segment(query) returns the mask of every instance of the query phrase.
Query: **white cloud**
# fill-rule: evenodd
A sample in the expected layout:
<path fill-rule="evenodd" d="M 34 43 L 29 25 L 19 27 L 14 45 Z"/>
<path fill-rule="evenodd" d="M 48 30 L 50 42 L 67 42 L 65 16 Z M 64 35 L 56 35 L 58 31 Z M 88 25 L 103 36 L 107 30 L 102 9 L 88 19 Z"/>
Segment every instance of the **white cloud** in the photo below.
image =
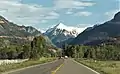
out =
<path fill-rule="evenodd" d="M 52 19 L 53 20 L 59 18 L 56 16 L 47 16 L 43 19 L 49 20 L 47 19 Z"/>
<path fill-rule="evenodd" d="M 51 11 L 53 12 L 48 13 L 49 15 L 58 16 L 59 16 L 59 14 L 55 12 Z"/>
<path fill-rule="evenodd" d="M 57 19 L 60 15 L 57 13 L 53 11 L 52 11 L 50 12 L 49 12 L 47 16 L 44 17 L 44 19 Z"/>
<path fill-rule="evenodd" d="M 95 5 L 95 3 L 89 1 L 88 3 L 88 1 L 84 1 L 74 0 L 54 0 L 55 8 L 70 8 L 83 9 L 86 7 Z"/>
<path fill-rule="evenodd" d="M 77 16 L 88 16 L 92 15 L 92 13 L 87 11 L 82 11 L 84 12 L 78 12 L 73 15 Z"/>
<path fill-rule="evenodd" d="M 49 21 L 45 20 L 41 20 L 40 23 L 47 23 Z"/>
<path fill-rule="evenodd" d="M 45 19 L 49 20 L 55 18 L 53 19 L 57 19 L 59 18 L 59 14 L 54 11 L 53 10 L 52 8 L 44 7 L 40 5 L 32 4 L 23 4 L 22 5 L 21 0 L 0 0 L 0 15 L 1 15 L 8 19 L 9 20 L 18 24 L 25 25 L 32 25 L 42 23 L 46 23 Z"/>
<path fill-rule="evenodd" d="M 112 19 L 117 12 L 120 11 L 120 10 L 119 10 L 115 9 L 117 10 L 112 10 L 108 12 L 105 12 L 105 15 L 109 18 L 107 19 Z"/>
<path fill-rule="evenodd" d="M 69 9 L 64 13 L 67 14 L 69 15 L 74 13 L 73 9 L 71 9 L 73 8 Z"/>
<path fill-rule="evenodd" d="M 33 25 L 31 26 L 38 24 L 42 24 L 46 23 L 50 20 L 59 19 L 60 15 L 60 14 L 56 12 L 58 10 L 62 8 L 67 8 L 72 10 L 69 10 L 65 13 L 68 14 L 72 14 L 75 12 L 71 9 L 82 9 L 89 6 L 92 6 L 96 3 L 85 1 L 84 2 L 77 0 L 54 0 L 54 4 L 53 7 L 43 7 L 42 5 L 32 4 L 25 4 L 21 3 L 21 0 L 0 0 L 0 15 L 1 15 L 8 19 L 8 20 L 13 22 L 17 24 L 24 25 Z M 82 13 L 81 12 L 82 16 L 87 16 L 91 14 L 88 14 Z"/>
<path fill-rule="evenodd" d="M 93 27 L 92 26 L 94 25 L 90 24 L 78 24 L 77 26 L 81 28 Z"/>
<path fill-rule="evenodd" d="M 67 11 L 66 14 L 73 14 L 73 12 L 69 11 Z"/>

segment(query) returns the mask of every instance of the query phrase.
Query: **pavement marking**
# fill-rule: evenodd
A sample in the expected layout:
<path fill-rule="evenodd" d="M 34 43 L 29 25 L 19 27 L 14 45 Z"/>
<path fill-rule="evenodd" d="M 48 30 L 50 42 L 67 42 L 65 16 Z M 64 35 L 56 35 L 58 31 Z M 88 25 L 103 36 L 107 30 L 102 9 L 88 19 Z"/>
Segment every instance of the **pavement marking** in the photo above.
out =
<path fill-rule="evenodd" d="M 64 64 L 63 63 L 58 67 L 57 68 L 57 69 L 53 71 L 51 71 L 51 74 L 56 74 L 56 73 Z"/>
<path fill-rule="evenodd" d="M 88 69 L 92 71 L 97 74 L 101 74 L 96 71 L 80 63 L 72 59 L 72 61 Z"/>
<path fill-rule="evenodd" d="M 7 74 L 15 72 L 20 71 L 27 69 L 32 68 L 39 66 L 48 64 L 53 63 L 59 61 L 57 60 L 53 60 L 55 61 L 48 62 L 41 64 L 43 63 L 36 65 L 34 65 L 22 68 L 13 70 L 6 72 L 1 73 L 3 74 Z"/>

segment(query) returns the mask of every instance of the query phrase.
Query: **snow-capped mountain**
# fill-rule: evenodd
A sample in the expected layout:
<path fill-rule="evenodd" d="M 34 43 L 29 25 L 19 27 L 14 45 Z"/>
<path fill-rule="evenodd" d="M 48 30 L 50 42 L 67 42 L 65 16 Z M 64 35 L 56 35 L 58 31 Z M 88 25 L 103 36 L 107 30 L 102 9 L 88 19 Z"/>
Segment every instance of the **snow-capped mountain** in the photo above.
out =
<path fill-rule="evenodd" d="M 57 25 L 50 28 L 45 32 L 45 36 L 46 34 L 52 41 L 52 42 L 56 44 L 57 43 L 63 42 L 64 41 L 70 38 L 74 38 L 85 29 L 75 27 L 67 26 L 62 23 L 60 23 L 58 24 Z"/>
<path fill-rule="evenodd" d="M 57 31 L 59 34 L 64 34 L 65 36 L 70 35 L 74 37 L 75 37 L 84 30 L 84 29 L 76 27 L 67 26 L 62 23 L 59 23 L 59 24 L 48 29 L 45 33 L 46 34 L 47 34 L 54 30 L 54 31 L 53 35 L 57 35 Z M 59 33 L 58 31 L 59 29 Z"/>

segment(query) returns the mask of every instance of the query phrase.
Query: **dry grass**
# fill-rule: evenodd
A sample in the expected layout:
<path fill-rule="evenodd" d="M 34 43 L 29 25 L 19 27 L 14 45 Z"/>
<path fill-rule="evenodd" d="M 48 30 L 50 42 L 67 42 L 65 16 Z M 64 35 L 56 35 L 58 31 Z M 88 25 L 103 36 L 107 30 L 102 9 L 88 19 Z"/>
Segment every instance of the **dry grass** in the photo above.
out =
<path fill-rule="evenodd" d="M 78 60 L 79 59 L 75 60 L 85 65 L 90 67 L 99 72 L 101 73 L 99 74 L 120 74 L 120 61 L 100 61 L 90 60 L 86 60 L 80 59 Z"/>
<path fill-rule="evenodd" d="M 30 60 L 20 63 L 11 64 L 5 65 L 0 65 L 0 74 L 3 72 L 4 72 L 17 69 L 30 66 L 44 63 L 49 62 L 55 60 L 55 58 L 42 58 L 38 60 Z"/>

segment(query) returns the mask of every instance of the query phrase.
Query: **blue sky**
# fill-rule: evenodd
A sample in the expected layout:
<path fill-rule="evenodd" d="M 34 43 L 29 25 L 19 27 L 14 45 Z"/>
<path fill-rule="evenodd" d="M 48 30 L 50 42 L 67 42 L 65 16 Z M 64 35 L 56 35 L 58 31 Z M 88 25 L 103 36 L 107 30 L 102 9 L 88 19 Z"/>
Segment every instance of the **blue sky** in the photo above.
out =
<path fill-rule="evenodd" d="M 114 16 L 114 14 L 118 12 L 120 7 L 120 0 L 0 0 L 0 15 L 4 16 L 6 18 L 11 21 L 17 23 L 15 24 L 24 25 L 29 25 L 37 28 L 38 29 L 45 30 L 50 27 L 59 23 L 60 22 L 64 23 L 65 25 L 72 26 L 78 26 L 82 28 L 96 24 L 99 24 L 109 20 Z"/>

